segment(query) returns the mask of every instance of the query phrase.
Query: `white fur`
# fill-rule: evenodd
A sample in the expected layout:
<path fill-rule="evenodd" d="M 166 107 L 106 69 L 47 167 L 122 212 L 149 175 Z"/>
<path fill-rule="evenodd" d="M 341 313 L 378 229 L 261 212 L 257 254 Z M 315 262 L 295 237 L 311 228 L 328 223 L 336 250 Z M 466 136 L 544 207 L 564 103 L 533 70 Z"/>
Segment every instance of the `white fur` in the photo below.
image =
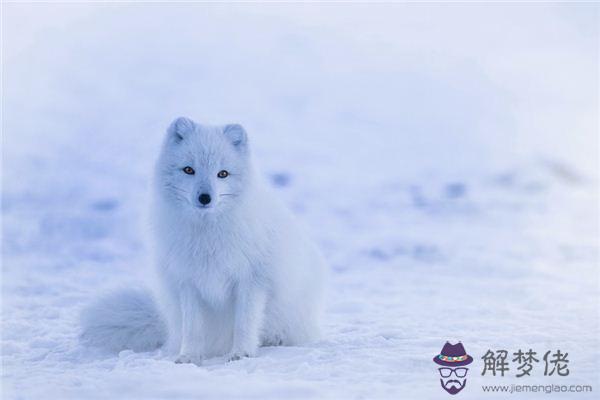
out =
<path fill-rule="evenodd" d="M 142 289 L 128 289 L 113 292 L 99 299 L 87 307 L 81 318 L 81 322 L 83 330 L 81 337 L 82 342 L 88 345 L 102 348 L 115 352 L 127 349 L 138 351 L 149 351 L 161 346 L 165 343 L 167 336 L 167 331 L 165 323 L 159 313 L 152 295 L 149 291 Z"/>
<path fill-rule="evenodd" d="M 156 236 L 157 270 L 161 285 L 159 304 L 168 326 L 167 349 L 177 355 L 176 361 L 199 363 L 206 357 L 225 355 L 231 360 L 255 355 L 259 345 L 294 345 L 317 339 L 325 269 L 320 253 L 299 228 L 293 218 L 259 178 L 253 168 L 246 133 L 240 125 L 212 126 L 200 125 L 186 118 L 178 118 L 169 128 L 156 168 L 153 212 Z M 204 206 L 197 200 L 202 193 L 211 195 L 211 203 Z M 228 170 L 229 176 L 223 179 L 216 176 L 220 170 Z M 195 174 L 191 175 L 182 172 L 185 166 L 193 167 Z"/>

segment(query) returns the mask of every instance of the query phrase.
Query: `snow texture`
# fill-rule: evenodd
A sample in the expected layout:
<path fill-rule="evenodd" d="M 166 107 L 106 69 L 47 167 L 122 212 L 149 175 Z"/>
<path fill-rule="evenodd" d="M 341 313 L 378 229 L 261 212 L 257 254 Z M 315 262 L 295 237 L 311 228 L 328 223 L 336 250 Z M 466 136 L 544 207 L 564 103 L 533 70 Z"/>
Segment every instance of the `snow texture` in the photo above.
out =
<path fill-rule="evenodd" d="M 432 361 L 446 340 L 461 340 L 474 359 L 462 398 L 483 398 L 481 384 L 591 384 L 598 391 L 599 356 L 598 69 L 598 4 L 257 4 L 88 4 L 8 3 L 3 5 L 2 320 L 2 399 L 165 398 L 388 398 L 424 399 L 449 398 L 439 386 L 437 367 Z M 175 364 L 158 350 L 109 354 L 92 350 L 78 342 L 80 309 L 117 287 L 149 287 L 153 271 L 146 216 L 150 173 L 167 125 L 180 114 L 208 123 L 242 123 L 249 133 L 252 148 L 264 174 L 321 246 L 332 270 L 324 339 L 303 347 L 262 347 L 257 357 L 229 363 L 215 357 L 201 367 Z M 482 356 L 487 349 L 568 351 L 571 375 L 546 377 L 537 365 L 532 377 L 514 378 L 515 364 L 506 378 L 482 376 Z M 562 398 L 592 398 L 594 394 L 553 394 Z M 529 392 L 524 398 L 546 397 Z"/>

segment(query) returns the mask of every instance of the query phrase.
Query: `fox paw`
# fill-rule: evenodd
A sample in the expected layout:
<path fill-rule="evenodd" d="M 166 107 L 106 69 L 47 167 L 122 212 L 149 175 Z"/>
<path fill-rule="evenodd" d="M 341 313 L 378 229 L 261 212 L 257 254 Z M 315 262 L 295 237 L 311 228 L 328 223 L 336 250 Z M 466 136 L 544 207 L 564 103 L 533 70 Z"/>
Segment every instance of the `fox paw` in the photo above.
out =
<path fill-rule="evenodd" d="M 282 346 L 284 342 L 283 341 L 283 340 L 279 335 L 275 335 L 271 337 L 264 338 L 263 341 L 262 345 L 265 346 Z"/>
<path fill-rule="evenodd" d="M 191 363 L 196 365 L 199 366 L 202 364 L 202 358 L 198 356 L 194 356 L 186 354 L 180 354 L 175 360 L 176 365 L 177 364 L 186 364 Z"/>
<path fill-rule="evenodd" d="M 236 351 L 229 353 L 229 355 L 227 357 L 227 361 L 230 362 L 240 360 L 244 358 L 247 358 L 251 356 L 248 352 L 242 351 Z"/>

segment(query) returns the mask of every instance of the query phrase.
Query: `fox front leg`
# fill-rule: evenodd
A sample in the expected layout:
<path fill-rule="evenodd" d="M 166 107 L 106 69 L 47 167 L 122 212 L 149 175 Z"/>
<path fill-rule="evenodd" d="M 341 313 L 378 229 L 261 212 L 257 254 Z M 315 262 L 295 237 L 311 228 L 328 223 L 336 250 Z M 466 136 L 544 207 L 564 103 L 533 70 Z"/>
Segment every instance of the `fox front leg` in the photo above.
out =
<path fill-rule="evenodd" d="M 259 336 L 262 326 L 264 318 L 264 311 L 266 300 L 266 295 L 264 290 L 251 282 L 245 282 L 238 285 L 235 293 L 234 314 L 234 327 L 233 344 L 232 349 L 228 356 L 228 361 L 238 360 L 242 358 L 255 356 L 259 345 Z"/>
<path fill-rule="evenodd" d="M 204 339 L 202 335 L 202 314 L 200 306 L 200 299 L 196 289 L 189 287 L 183 287 L 180 293 L 181 321 L 181 341 L 179 354 L 175 361 L 177 363 L 192 363 L 200 366 L 202 362 L 202 352 Z"/>

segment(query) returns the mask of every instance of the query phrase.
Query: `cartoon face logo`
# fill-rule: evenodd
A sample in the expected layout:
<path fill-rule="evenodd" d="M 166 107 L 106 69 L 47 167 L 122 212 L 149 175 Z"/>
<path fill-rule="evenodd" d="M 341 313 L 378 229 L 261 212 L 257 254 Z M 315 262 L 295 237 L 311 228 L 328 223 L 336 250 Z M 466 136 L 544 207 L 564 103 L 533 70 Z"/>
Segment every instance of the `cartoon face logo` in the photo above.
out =
<path fill-rule="evenodd" d="M 440 375 L 440 381 L 442 388 L 450 394 L 454 395 L 461 391 L 466 385 L 466 377 L 469 370 L 465 366 L 473 362 L 473 358 L 467 354 L 461 342 L 453 345 L 447 341 L 439 355 L 435 356 L 432 361 L 441 366 L 438 370 Z"/>

